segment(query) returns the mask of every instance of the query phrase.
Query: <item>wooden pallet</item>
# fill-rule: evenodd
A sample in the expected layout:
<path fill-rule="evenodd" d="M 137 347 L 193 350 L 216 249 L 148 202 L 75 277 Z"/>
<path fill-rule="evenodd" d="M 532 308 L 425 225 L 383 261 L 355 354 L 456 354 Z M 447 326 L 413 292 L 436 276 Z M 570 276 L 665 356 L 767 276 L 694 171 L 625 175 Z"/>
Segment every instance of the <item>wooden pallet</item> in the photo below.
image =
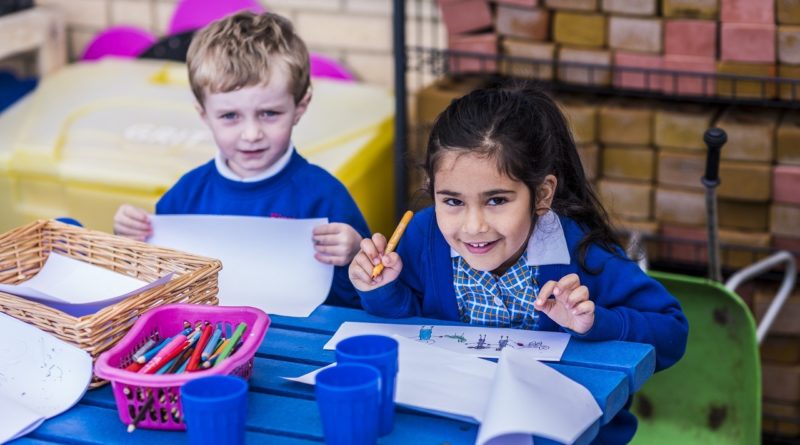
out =
<path fill-rule="evenodd" d="M 66 37 L 65 23 L 63 18 L 55 9 L 44 7 L 36 7 L 0 17 L 0 59 L 26 52 L 32 51 L 36 52 L 36 61 L 38 76 L 45 76 L 53 72 L 65 64 L 67 60 Z"/>

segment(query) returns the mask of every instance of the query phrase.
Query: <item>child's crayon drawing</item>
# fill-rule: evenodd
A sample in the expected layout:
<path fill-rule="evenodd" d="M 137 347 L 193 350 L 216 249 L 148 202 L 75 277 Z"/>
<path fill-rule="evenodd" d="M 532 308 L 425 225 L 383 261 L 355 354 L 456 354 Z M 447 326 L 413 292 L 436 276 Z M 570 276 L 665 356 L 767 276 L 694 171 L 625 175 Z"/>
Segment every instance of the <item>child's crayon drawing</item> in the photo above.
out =
<path fill-rule="evenodd" d="M 495 358 L 506 348 L 529 351 L 540 360 L 559 360 L 569 340 L 569 335 L 565 333 L 532 331 L 509 328 L 497 328 L 481 326 L 413 325 L 401 325 L 370 323 L 346 322 L 340 328 L 325 348 L 330 349 L 340 339 L 359 334 L 397 335 L 436 347 L 440 347 L 453 351 L 475 356 Z"/>

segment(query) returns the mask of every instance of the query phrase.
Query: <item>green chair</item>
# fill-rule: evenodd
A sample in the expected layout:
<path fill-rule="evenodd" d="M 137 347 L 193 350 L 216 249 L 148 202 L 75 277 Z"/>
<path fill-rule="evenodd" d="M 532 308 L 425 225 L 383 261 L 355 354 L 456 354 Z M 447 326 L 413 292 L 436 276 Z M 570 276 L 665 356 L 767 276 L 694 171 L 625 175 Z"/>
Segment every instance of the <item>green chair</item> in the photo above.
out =
<path fill-rule="evenodd" d="M 685 356 L 674 366 L 653 376 L 634 397 L 633 409 L 639 420 L 639 427 L 632 444 L 726 444 L 760 444 L 761 426 L 761 373 L 755 323 L 750 311 L 740 297 L 717 282 L 707 279 L 657 272 L 648 272 L 679 299 L 689 323 L 689 337 Z"/>
<path fill-rule="evenodd" d="M 689 334 L 686 352 L 683 358 L 671 368 L 655 374 L 634 397 L 633 411 L 639 419 L 639 427 L 632 443 L 645 445 L 656 444 L 759 444 L 761 436 L 761 371 L 758 345 L 764 340 L 771 325 L 794 288 L 797 275 L 797 267 L 795 257 L 787 251 L 779 251 L 731 275 L 724 286 L 713 280 L 661 272 L 647 271 L 651 276 L 663 284 L 680 302 L 689 323 Z M 735 292 L 740 285 L 780 266 L 784 266 L 784 276 L 778 291 L 757 328 L 750 310 Z M 647 270 L 648 264 L 641 233 L 632 233 L 626 250 L 631 258 L 637 258 L 642 269 Z"/>

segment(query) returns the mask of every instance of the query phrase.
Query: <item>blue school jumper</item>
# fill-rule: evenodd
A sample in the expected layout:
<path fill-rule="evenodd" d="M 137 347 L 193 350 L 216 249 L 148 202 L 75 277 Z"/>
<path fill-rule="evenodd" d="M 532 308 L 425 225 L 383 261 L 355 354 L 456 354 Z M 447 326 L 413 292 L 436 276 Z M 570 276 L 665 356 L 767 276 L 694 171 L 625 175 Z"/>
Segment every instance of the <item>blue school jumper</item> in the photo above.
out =
<path fill-rule="evenodd" d="M 542 217 L 537 224 L 527 250 L 527 264 L 538 269 L 537 281 L 542 285 L 551 280 L 557 281 L 567 274 L 577 273 L 596 305 L 594 326 L 584 334 L 578 334 L 560 326 L 541 313 L 536 323 L 537 329 L 545 331 L 562 331 L 585 340 L 618 340 L 645 343 L 655 346 L 657 371 L 672 366 L 684 354 L 688 333 L 688 323 L 677 300 L 659 283 L 642 272 L 635 262 L 609 252 L 596 245 L 589 246 L 586 257 L 587 268 L 602 271 L 598 274 L 589 274 L 578 265 L 577 248 L 585 232 L 574 220 L 551 213 L 551 218 Z M 375 315 L 392 318 L 415 316 L 458 321 L 463 319 L 459 311 L 453 280 L 453 252 L 438 228 L 433 207 L 415 214 L 396 250 L 403 262 L 403 268 L 397 280 L 373 291 L 359 292 L 363 307 Z M 629 442 L 635 433 L 637 423 L 635 418 L 628 410 L 629 404 L 608 424 L 601 428 L 595 443 L 618 444 Z"/>
<path fill-rule="evenodd" d="M 156 214 L 201 214 L 295 218 L 328 218 L 330 222 L 348 223 L 363 237 L 369 237 L 370 233 L 365 220 L 353 199 L 343 184 L 324 169 L 310 163 L 294 150 L 287 165 L 275 175 L 256 182 L 241 182 L 228 179 L 220 174 L 213 160 L 187 173 L 169 190 L 162 197 L 156 205 Z M 335 266 L 333 281 L 326 303 L 360 308 L 358 295 L 349 280 L 346 266 Z"/>

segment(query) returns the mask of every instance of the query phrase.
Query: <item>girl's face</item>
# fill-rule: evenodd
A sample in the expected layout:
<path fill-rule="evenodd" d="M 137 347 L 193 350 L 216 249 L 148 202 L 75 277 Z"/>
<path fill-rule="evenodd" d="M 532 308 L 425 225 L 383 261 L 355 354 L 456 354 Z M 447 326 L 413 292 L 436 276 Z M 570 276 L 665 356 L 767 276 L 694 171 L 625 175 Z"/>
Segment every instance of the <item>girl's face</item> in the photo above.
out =
<path fill-rule="evenodd" d="M 450 246 L 461 255 L 470 266 L 477 270 L 494 272 L 500 275 L 517 260 L 526 246 L 532 229 L 532 198 L 528 187 L 522 182 L 514 180 L 499 171 L 495 159 L 462 152 L 449 151 L 442 154 L 434 178 L 435 211 L 439 228 Z M 547 199 L 546 208 L 551 203 Z"/>

